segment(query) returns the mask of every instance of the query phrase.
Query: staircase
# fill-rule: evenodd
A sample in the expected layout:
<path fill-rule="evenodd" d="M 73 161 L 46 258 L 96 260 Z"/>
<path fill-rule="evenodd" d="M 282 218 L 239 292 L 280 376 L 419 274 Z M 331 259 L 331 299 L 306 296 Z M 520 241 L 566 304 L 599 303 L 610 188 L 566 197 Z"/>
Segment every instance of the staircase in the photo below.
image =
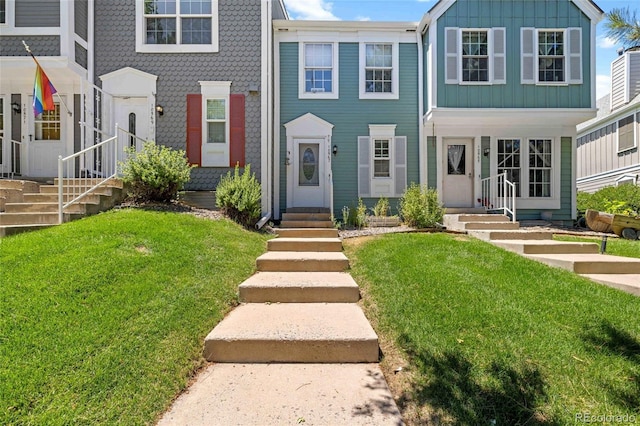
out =
<path fill-rule="evenodd" d="M 0 237 L 56 225 L 59 221 L 58 210 L 58 182 L 56 178 L 53 185 L 48 185 L 22 180 L 0 180 Z M 108 209 L 121 202 L 124 196 L 123 185 L 121 181 L 116 179 L 111 179 L 75 203 L 65 209 L 64 218 L 65 222 L 101 212 Z M 78 194 L 93 187 L 97 182 L 90 179 L 67 179 L 63 188 L 72 188 L 74 194 Z M 74 196 L 69 193 L 65 193 L 62 198 L 66 201 Z"/>
<path fill-rule="evenodd" d="M 521 255 L 548 265 L 565 269 L 593 280 L 640 296 L 640 259 L 599 254 L 599 245 L 594 243 L 554 241 L 552 232 L 522 230 L 517 222 L 511 222 L 508 217 L 502 215 L 470 214 L 462 213 L 445 214 L 443 221 L 447 229 L 466 233 L 470 235 Z"/>

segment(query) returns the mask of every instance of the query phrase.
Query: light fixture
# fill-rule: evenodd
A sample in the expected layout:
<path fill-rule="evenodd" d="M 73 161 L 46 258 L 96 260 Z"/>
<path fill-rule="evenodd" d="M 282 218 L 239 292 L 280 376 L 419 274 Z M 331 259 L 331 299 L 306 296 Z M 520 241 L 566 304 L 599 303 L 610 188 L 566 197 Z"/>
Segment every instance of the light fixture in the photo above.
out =
<path fill-rule="evenodd" d="M 248 90 L 250 94 L 257 94 L 259 91 L 259 84 L 254 82 L 253 82 L 249 84 Z"/>
<path fill-rule="evenodd" d="M 483 151 L 483 155 L 486 157 L 488 157 L 490 152 L 490 148 L 485 148 Z"/>
<path fill-rule="evenodd" d="M 16 103 L 15 101 L 11 103 L 12 109 L 14 113 L 14 114 L 19 115 L 21 112 L 21 106 L 17 101 Z"/>
<path fill-rule="evenodd" d="M 157 112 L 160 116 L 163 116 L 164 112 L 164 110 L 163 106 L 159 105 L 156 105 L 156 108 L 155 108 Z"/>
<path fill-rule="evenodd" d="M 338 148 L 337 145 L 333 145 L 332 150 L 333 155 L 336 156 L 338 152 Z"/>

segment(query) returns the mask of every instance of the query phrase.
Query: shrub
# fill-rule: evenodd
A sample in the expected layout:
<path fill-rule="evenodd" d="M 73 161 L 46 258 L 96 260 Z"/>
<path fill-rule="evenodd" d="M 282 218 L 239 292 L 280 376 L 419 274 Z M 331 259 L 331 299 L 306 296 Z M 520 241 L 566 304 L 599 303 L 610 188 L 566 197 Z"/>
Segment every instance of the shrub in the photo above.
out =
<path fill-rule="evenodd" d="M 374 216 L 379 217 L 387 217 L 390 210 L 389 200 L 385 197 L 383 197 L 378 200 L 373 209 L 373 212 Z"/>
<path fill-rule="evenodd" d="M 177 197 L 177 192 L 183 188 L 185 183 L 190 180 L 190 171 L 193 166 L 189 165 L 184 151 L 176 150 L 147 141 L 143 144 L 143 148 L 140 152 L 136 152 L 134 147 L 127 149 L 128 158 L 125 162 L 120 163 L 123 180 L 127 185 L 129 196 L 139 202 L 155 201 L 167 202 Z"/>
<path fill-rule="evenodd" d="M 367 217 L 366 213 L 367 209 L 362 200 L 363 199 L 359 199 L 358 201 L 358 205 L 355 211 L 354 222 L 354 226 L 358 228 L 359 229 L 366 225 L 366 218 Z"/>
<path fill-rule="evenodd" d="M 421 186 L 413 182 L 400 199 L 399 210 L 405 224 L 412 227 L 421 228 L 429 228 L 434 227 L 441 222 L 444 214 L 444 209 L 438 198 L 438 194 L 436 190 L 425 185 Z"/>
<path fill-rule="evenodd" d="M 628 184 L 617 186 L 612 186 L 603 188 L 592 194 L 584 192 L 578 192 L 577 197 L 577 207 L 579 211 L 585 211 L 588 209 L 596 210 L 616 214 L 623 214 L 635 216 L 640 215 L 640 186 Z"/>
<path fill-rule="evenodd" d="M 250 171 L 250 164 L 247 164 L 243 173 L 241 175 L 237 164 L 233 175 L 229 172 L 221 178 L 216 190 L 216 204 L 221 210 L 225 214 L 238 223 L 248 228 L 254 225 L 260 217 L 261 213 L 261 185 Z"/>

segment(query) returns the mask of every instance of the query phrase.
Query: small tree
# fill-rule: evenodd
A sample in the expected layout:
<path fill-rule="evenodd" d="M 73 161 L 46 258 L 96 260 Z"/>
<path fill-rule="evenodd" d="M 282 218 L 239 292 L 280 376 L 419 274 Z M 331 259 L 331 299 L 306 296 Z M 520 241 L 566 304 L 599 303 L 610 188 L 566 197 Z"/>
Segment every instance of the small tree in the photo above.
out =
<path fill-rule="evenodd" d="M 261 185 L 250 171 L 250 164 L 245 167 L 244 173 L 240 174 L 239 167 L 237 164 L 233 175 L 229 172 L 221 178 L 216 190 L 216 204 L 222 211 L 225 214 L 238 223 L 248 228 L 254 225 L 260 217 L 261 213 Z"/>
<path fill-rule="evenodd" d="M 425 185 L 421 186 L 413 182 L 407 189 L 400 200 L 399 210 L 406 225 L 418 228 L 431 228 L 442 222 L 444 213 L 444 209 L 438 198 L 438 194 L 436 190 Z"/>
<path fill-rule="evenodd" d="M 637 17 L 636 11 L 631 12 L 628 6 L 627 8 L 615 8 L 606 14 L 607 21 L 605 22 L 606 36 L 617 42 L 621 42 L 625 49 L 640 48 L 640 22 Z"/>
<path fill-rule="evenodd" d="M 120 164 L 123 180 L 128 186 L 128 193 L 130 197 L 139 202 L 155 201 L 160 202 L 167 202 L 176 198 L 177 192 L 183 188 L 185 183 L 190 180 L 190 171 L 193 166 L 189 165 L 184 151 L 176 150 L 163 146 L 157 145 L 151 140 L 143 143 L 143 149 L 137 153 L 134 147 L 127 149 L 128 159 Z"/>

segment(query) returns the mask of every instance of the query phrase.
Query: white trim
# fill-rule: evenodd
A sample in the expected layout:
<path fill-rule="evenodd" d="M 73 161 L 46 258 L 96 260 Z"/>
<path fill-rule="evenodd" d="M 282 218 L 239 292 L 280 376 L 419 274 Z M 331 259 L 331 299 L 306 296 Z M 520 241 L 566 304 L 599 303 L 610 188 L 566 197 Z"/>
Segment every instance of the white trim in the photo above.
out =
<path fill-rule="evenodd" d="M 390 99 L 395 100 L 399 99 L 399 44 L 397 40 L 391 40 L 384 38 L 376 38 L 376 41 L 371 40 L 361 41 L 359 45 L 359 99 Z M 391 45 L 392 49 L 392 87 L 391 92 L 379 93 L 366 92 L 365 88 L 365 78 L 366 72 L 365 68 L 366 62 L 366 44 L 380 44 Z"/>
<path fill-rule="evenodd" d="M 421 123 L 424 112 L 424 58 L 423 51 L 424 47 L 423 40 L 423 35 L 418 31 L 416 35 L 418 59 L 418 112 L 417 123 L 419 123 L 418 128 L 418 156 L 419 178 L 419 184 L 426 184 L 427 168 L 427 162 L 425 156 L 427 150 L 423 148 L 423 144 L 427 142 L 424 140 L 424 130 Z"/>
<path fill-rule="evenodd" d="M 74 19 L 74 2 L 70 1 L 60 1 L 60 25 L 61 29 L 60 40 L 60 55 L 70 57 L 72 62 L 75 62 L 75 48 L 73 44 L 73 37 L 75 24 Z"/>
<path fill-rule="evenodd" d="M 636 149 L 638 146 L 638 126 L 637 115 L 635 112 L 631 112 L 631 114 L 627 114 L 622 116 L 617 119 L 616 124 L 616 146 L 617 154 L 619 154 Z M 629 117 L 631 117 L 631 121 L 633 144 L 631 147 L 622 149 L 620 147 L 620 121 Z"/>
<path fill-rule="evenodd" d="M 629 172 L 636 171 L 636 170 L 640 172 L 640 164 L 636 164 L 634 165 L 628 166 L 608 171 L 590 175 L 585 177 L 579 178 L 575 181 L 581 184 L 596 181 L 602 179 L 610 178 L 622 173 L 623 174 Z"/>
<path fill-rule="evenodd" d="M 596 108 L 597 97 L 596 88 L 596 30 L 596 22 L 592 20 L 590 28 L 590 79 L 591 107 Z"/>
<path fill-rule="evenodd" d="M 313 41 L 301 41 L 298 43 L 299 51 L 299 62 L 298 66 L 299 74 L 299 80 L 298 85 L 299 91 L 298 95 L 299 99 L 339 99 L 339 43 L 335 41 L 324 41 L 321 39 L 316 39 Z M 332 92 L 306 92 L 306 77 L 305 73 L 306 63 L 305 47 L 310 44 L 328 44 L 332 46 Z"/>
<path fill-rule="evenodd" d="M 391 42 L 391 40 L 401 43 L 415 44 L 416 40 L 414 32 L 415 28 L 408 28 L 404 26 L 398 29 L 372 28 L 359 29 L 355 28 L 342 32 L 338 32 L 339 28 L 332 27 L 328 27 L 323 30 L 314 29 L 313 25 L 306 29 L 300 29 L 283 27 L 279 28 L 275 23 L 282 22 L 288 23 L 295 22 L 313 23 L 315 21 L 282 21 L 274 20 L 274 26 L 276 33 L 275 39 L 278 43 L 291 42 L 328 42 L 349 43 L 372 42 Z M 338 22 L 332 21 L 332 23 L 338 24 Z"/>
<path fill-rule="evenodd" d="M 158 76 L 135 69 L 131 67 L 125 67 L 98 77 L 102 82 L 102 89 L 111 96 L 132 97 L 152 97 L 156 92 L 156 85 Z"/>
<path fill-rule="evenodd" d="M 280 102 L 280 43 L 274 43 L 273 54 L 273 94 L 274 99 L 273 104 L 273 192 L 273 216 L 276 221 L 280 219 L 280 173 L 281 162 L 280 158 L 281 152 L 281 128 L 280 123 L 281 119 Z M 278 37 L 274 34 L 274 39 Z"/>
<path fill-rule="evenodd" d="M 591 0 L 572 0 L 587 16 L 593 23 L 595 25 L 603 19 L 605 15 L 603 11 L 598 8 Z"/>
<path fill-rule="evenodd" d="M 437 108 L 437 98 L 438 88 L 437 79 L 438 61 L 439 61 L 437 53 L 437 25 L 432 25 L 429 29 L 429 57 L 427 62 L 428 66 L 427 79 L 429 89 L 428 92 L 428 100 L 427 113 L 433 109 Z"/>
<path fill-rule="evenodd" d="M 373 138 L 391 138 L 395 137 L 395 131 L 398 126 L 394 124 L 390 125 L 375 125 L 371 124 L 367 127 L 369 127 L 369 136 Z"/>
<path fill-rule="evenodd" d="M 230 135 L 230 91 L 231 81 L 198 81 L 201 87 L 202 103 L 202 137 L 201 141 L 202 149 L 202 154 L 201 159 L 202 163 L 202 167 L 229 167 Z M 213 144 L 207 145 L 208 126 L 207 125 L 207 100 L 213 100 L 215 99 L 221 99 L 225 100 L 225 144 Z M 209 148 L 208 153 L 206 148 Z"/>
<path fill-rule="evenodd" d="M 633 183 L 631 184 L 637 185 L 639 176 L 638 174 L 629 174 L 627 173 L 615 179 L 616 185 L 616 186 L 620 186 L 622 184 Z"/>
<path fill-rule="evenodd" d="M 395 184 L 396 178 L 395 174 L 396 164 L 395 152 L 396 148 L 396 129 L 397 125 L 393 124 L 389 125 L 369 125 L 369 132 L 370 156 L 369 160 L 370 180 L 370 198 L 387 197 L 395 197 Z M 389 177 L 375 177 L 375 144 L 376 140 L 384 140 L 388 141 L 388 145 Z"/>
<path fill-rule="evenodd" d="M 569 28 L 535 28 L 534 43 L 534 76 L 535 84 L 539 86 L 569 86 L 569 50 L 568 37 L 567 37 Z M 540 39 L 539 37 L 541 32 L 545 33 L 552 32 L 561 32 L 563 35 L 563 46 L 564 54 L 562 55 L 564 59 L 563 71 L 564 77 L 564 81 L 540 81 L 539 77 Z M 554 56 L 560 56 L 559 54 Z"/>
<path fill-rule="evenodd" d="M 135 19 L 136 27 L 135 31 L 136 53 L 215 53 L 219 51 L 219 15 L 218 0 L 210 0 L 212 9 L 211 20 L 212 24 L 211 44 L 173 44 L 169 45 L 157 44 L 145 44 L 144 0 L 135 0 Z M 182 14 L 176 14 L 178 21 Z M 176 31 L 179 31 L 179 27 Z"/>
<path fill-rule="evenodd" d="M 282 34 L 286 34 L 287 30 L 290 34 L 309 32 L 314 31 L 318 33 L 329 31 L 334 32 L 339 32 L 340 36 L 349 36 L 349 33 L 343 33 L 343 31 L 362 31 L 389 32 L 399 32 L 401 33 L 413 31 L 417 31 L 417 22 L 391 22 L 369 21 L 340 21 L 306 20 L 273 20 L 274 30 L 278 31 Z M 411 40 L 415 40 L 413 34 L 410 34 Z"/>
<path fill-rule="evenodd" d="M 273 83 L 269 72 L 272 68 L 273 52 L 272 34 L 271 27 L 273 5 L 271 0 L 266 0 L 261 2 L 261 91 L 260 95 L 261 115 L 261 174 L 260 178 L 261 186 L 261 205 L 262 215 L 264 216 L 271 211 L 272 203 L 272 162 L 273 148 L 271 134 L 272 117 L 273 111 L 269 106 L 269 102 L 272 98 L 273 88 Z"/>
<path fill-rule="evenodd" d="M 0 30 L 2 30 L 2 36 L 11 35 L 8 31 L 15 29 L 15 2 L 10 0 L 5 2 L 5 23 L 0 23 Z"/>

